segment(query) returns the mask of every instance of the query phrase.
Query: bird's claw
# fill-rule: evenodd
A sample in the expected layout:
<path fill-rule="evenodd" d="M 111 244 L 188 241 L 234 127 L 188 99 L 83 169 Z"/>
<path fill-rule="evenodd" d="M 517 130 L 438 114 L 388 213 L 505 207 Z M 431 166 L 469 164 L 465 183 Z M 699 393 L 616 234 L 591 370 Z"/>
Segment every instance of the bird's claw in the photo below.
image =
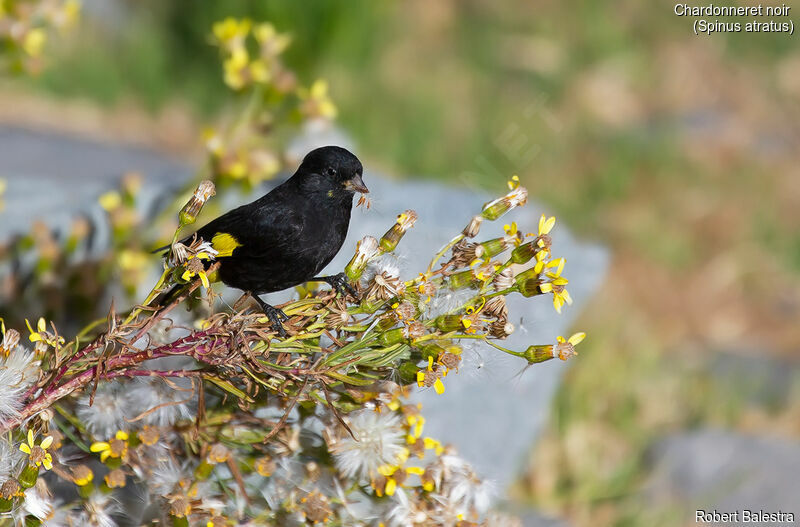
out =
<path fill-rule="evenodd" d="M 266 304 L 264 307 L 264 313 L 270 321 L 274 330 L 277 331 L 281 338 L 286 338 L 288 335 L 282 323 L 289 318 L 282 310 Z"/>
<path fill-rule="evenodd" d="M 346 297 L 348 293 L 354 298 L 358 299 L 357 291 L 352 286 L 344 273 L 342 272 L 332 276 L 328 277 L 324 280 L 340 294 Z"/>
<path fill-rule="evenodd" d="M 277 331 L 281 338 L 286 338 L 288 335 L 283 326 L 283 322 L 289 320 L 289 316 L 282 310 L 266 303 L 257 296 L 254 296 L 264 313 L 271 323 L 274 330 Z"/>

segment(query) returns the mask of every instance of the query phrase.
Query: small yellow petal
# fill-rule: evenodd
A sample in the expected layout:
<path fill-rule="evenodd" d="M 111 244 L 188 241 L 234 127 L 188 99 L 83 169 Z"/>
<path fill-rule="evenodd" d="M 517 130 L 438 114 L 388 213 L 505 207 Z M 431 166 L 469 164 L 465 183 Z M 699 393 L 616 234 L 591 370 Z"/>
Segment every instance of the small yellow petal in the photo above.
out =
<path fill-rule="evenodd" d="M 434 388 L 436 393 L 440 395 L 444 393 L 445 389 L 445 387 L 441 379 L 437 379 L 434 384 Z"/>
<path fill-rule="evenodd" d="M 116 439 L 124 441 L 128 441 L 129 437 L 128 433 L 121 430 L 118 430 L 115 435 Z"/>
<path fill-rule="evenodd" d="M 555 217 L 551 217 L 543 222 L 540 218 L 540 229 L 539 234 L 543 235 L 549 233 L 555 225 L 556 219 Z M 541 217 L 544 218 L 544 215 Z"/>
<path fill-rule="evenodd" d="M 578 344 L 584 340 L 586 336 L 586 332 L 580 332 L 574 334 L 568 339 L 569 343 L 573 345 L 573 346 Z"/>
<path fill-rule="evenodd" d="M 558 295 L 554 295 L 553 298 L 553 302 L 555 310 L 560 314 L 562 309 L 563 303 L 563 302 L 562 298 Z"/>
<path fill-rule="evenodd" d="M 34 446 L 34 436 L 33 431 L 32 429 L 28 429 L 27 436 L 28 445 L 32 447 Z"/>
<path fill-rule="evenodd" d="M 207 289 L 210 286 L 208 278 L 205 272 L 202 270 L 199 274 L 203 287 Z"/>
<path fill-rule="evenodd" d="M 562 298 L 566 301 L 567 304 L 572 305 L 573 301 L 569 293 L 566 289 L 564 289 L 561 294 Z"/>
<path fill-rule="evenodd" d="M 379 474 L 388 478 L 389 477 L 397 470 L 397 467 L 394 467 L 390 465 L 380 465 L 377 470 Z"/>
<path fill-rule="evenodd" d="M 47 436 L 42 440 L 41 445 L 40 443 L 41 448 L 46 449 L 50 447 L 53 442 L 53 437 L 51 436 Z"/>
<path fill-rule="evenodd" d="M 425 469 L 421 467 L 406 467 L 406 470 L 407 474 L 412 474 L 420 476 L 424 475 Z"/>
<path fill-rule="evenodd" d="M 107 458 L 111 455 L 111 451 L 110 450 L 106 450 L 102 452 L 100 458 L 101 458 L 101 462 L 105 462 Z"/>
<path fill-rule="evenodd" d="M 552 291 L 552 284 L 548 283 L 544 283 L 539 286 L 540 291 L 543 293 L 548 293 Z"/>
<path fill-rule="evenodd" d="M 397 482 L 393 479 L 389 479 L 387 482 L 385 490 L 385 494 L 388 496 L 392 496 L 395 492 L 397 487 Z"/>
<path fill-rule="evenodd" d="M 43 460 L 43 464 L 46 470 L 51 470 L 53 466 L 52 463 L 52 456 L 48 453 Z"/>
<path fill-rule="evenodd" d="M 188 270 L 186 270 L 181 276 L 182 279 L 186 281 L 188 281 L 191 277 L 191 272 Z"/>
<path fill-rule="evenodd" d="M 95 442 L 97 443 L 93 443 L 90 447 L 90 451 L 93 452 L 98 452 L 105 451 L 110 449 L 110 447 L 109 443 L 105 442 Z"/>
<path fill-rule="evenodd" d="M 29 455 L 31 454 L 31 450 L 29 446 L 26 444 L 24 443 L 20 445 L 19 450 Z"/>

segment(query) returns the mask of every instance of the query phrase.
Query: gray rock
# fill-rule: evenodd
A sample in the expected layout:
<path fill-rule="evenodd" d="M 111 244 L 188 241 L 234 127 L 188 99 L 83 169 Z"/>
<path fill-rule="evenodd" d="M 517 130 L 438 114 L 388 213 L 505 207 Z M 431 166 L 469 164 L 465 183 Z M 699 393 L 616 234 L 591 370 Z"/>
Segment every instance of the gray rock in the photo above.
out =
<path fill-rule="evenodd" d="M 528 512 L 518 516 L 525 527 L 567 527 L 570 525 L 563 520 L 546 516 L 536 512 Z"/>
<path fill-rule="evenodd" d="M 116 188 L 123 175 L 131 170 L 141 173 L 145 179 L 141 198 L 146 207 L 151 205 L 166 188 L 175 188 L 190 177 L 193 171 L 184 164 L 148 150 L 93 141 L 51 133 L 4 126 L 0 130 L 0 177 L 8 183 L 3 199 L 6 207 L 0 213 L 0 244 L 12 234 L 26 232 L 36 218 L 57 229 L 69 225 L 71 219 L 80 214 L 88 214 L 100 231 L 98 243 L 104 243 L 105 228 L 102 214 L 97 203 L 97 198 L 109 189 Z"/>
<path fill-rule="evenodd" d="M 693 522 L 695 509 L 714 510 L 721 512 L 741 511 L 745 509 L 756 511 L 794 513 L 796 521 L 800 516 L 800 442 L 779 439 L 747 436 L 719 430 L 703 430 L 669 437 L 658 442 L 651 450 L 652 473 L 645 490 L 645 497 L 649 502 L 659 505 L 678 505 L 687 512 Z"/>
<path fill-rule="evenodd" d="M 765 360 L 764 353 L 755 353 L 751 350 L 742 349 L 716 353 L 712 357 L 706 368 L 711 379 L 722 385 L 732 387 L 736 397 L 746 402 L 771 407 L 781 407 L 789 403 L 795 383 L 800 382 L 800 360 L 781 357 L 771 357 Z"/>

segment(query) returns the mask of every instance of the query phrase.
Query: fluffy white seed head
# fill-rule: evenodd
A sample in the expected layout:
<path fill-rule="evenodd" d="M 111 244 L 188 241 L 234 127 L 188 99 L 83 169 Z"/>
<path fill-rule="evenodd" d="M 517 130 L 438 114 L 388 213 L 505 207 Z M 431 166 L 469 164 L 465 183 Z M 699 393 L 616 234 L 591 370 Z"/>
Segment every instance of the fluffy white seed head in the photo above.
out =
<path fill-rule="evenodd" d="M 337 468 L 343 476 L 355 479 L 365 479 L 374 476 L 381 465 L 394 465 L 402 453 L 404 436 L 399 417 L 392 413 L 379 413 L 369 410 L 364 410 L 350 415 L 349 420 L 349 425 L 354 435 L 355 439 L 348 434 L 341 438 L 332 448 Z"/>

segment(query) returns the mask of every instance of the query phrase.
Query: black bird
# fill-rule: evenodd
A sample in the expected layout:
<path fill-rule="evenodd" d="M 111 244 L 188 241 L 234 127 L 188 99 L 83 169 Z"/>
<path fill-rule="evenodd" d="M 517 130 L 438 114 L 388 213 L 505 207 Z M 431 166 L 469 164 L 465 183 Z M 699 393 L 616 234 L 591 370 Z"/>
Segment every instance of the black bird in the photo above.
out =
<path fill-rule="evenodd" d="M 316 276 L 339 252 L 347 234 L 355 192 L 369 193 L 362 179 L 363 167 L 358 158 L 346 149 L 335 146 L 326 146 L 309 152 L 293 176 L 261 198 L 232 210 L 210 222 L 195 233 L 198 237 L 210 243 L 218 253 L 216 258 L 219 263 L 218 276 L 224 284 L 250 294 L 259 304 L 281 335 L 286 336 L 281 322 L 288 319 L 286 314 L 262 300 L 258 295 L 283 290 L 308 281 L 325 281 L 341 293 L 355 293 L 343 273 L 330 276 Z"/>

